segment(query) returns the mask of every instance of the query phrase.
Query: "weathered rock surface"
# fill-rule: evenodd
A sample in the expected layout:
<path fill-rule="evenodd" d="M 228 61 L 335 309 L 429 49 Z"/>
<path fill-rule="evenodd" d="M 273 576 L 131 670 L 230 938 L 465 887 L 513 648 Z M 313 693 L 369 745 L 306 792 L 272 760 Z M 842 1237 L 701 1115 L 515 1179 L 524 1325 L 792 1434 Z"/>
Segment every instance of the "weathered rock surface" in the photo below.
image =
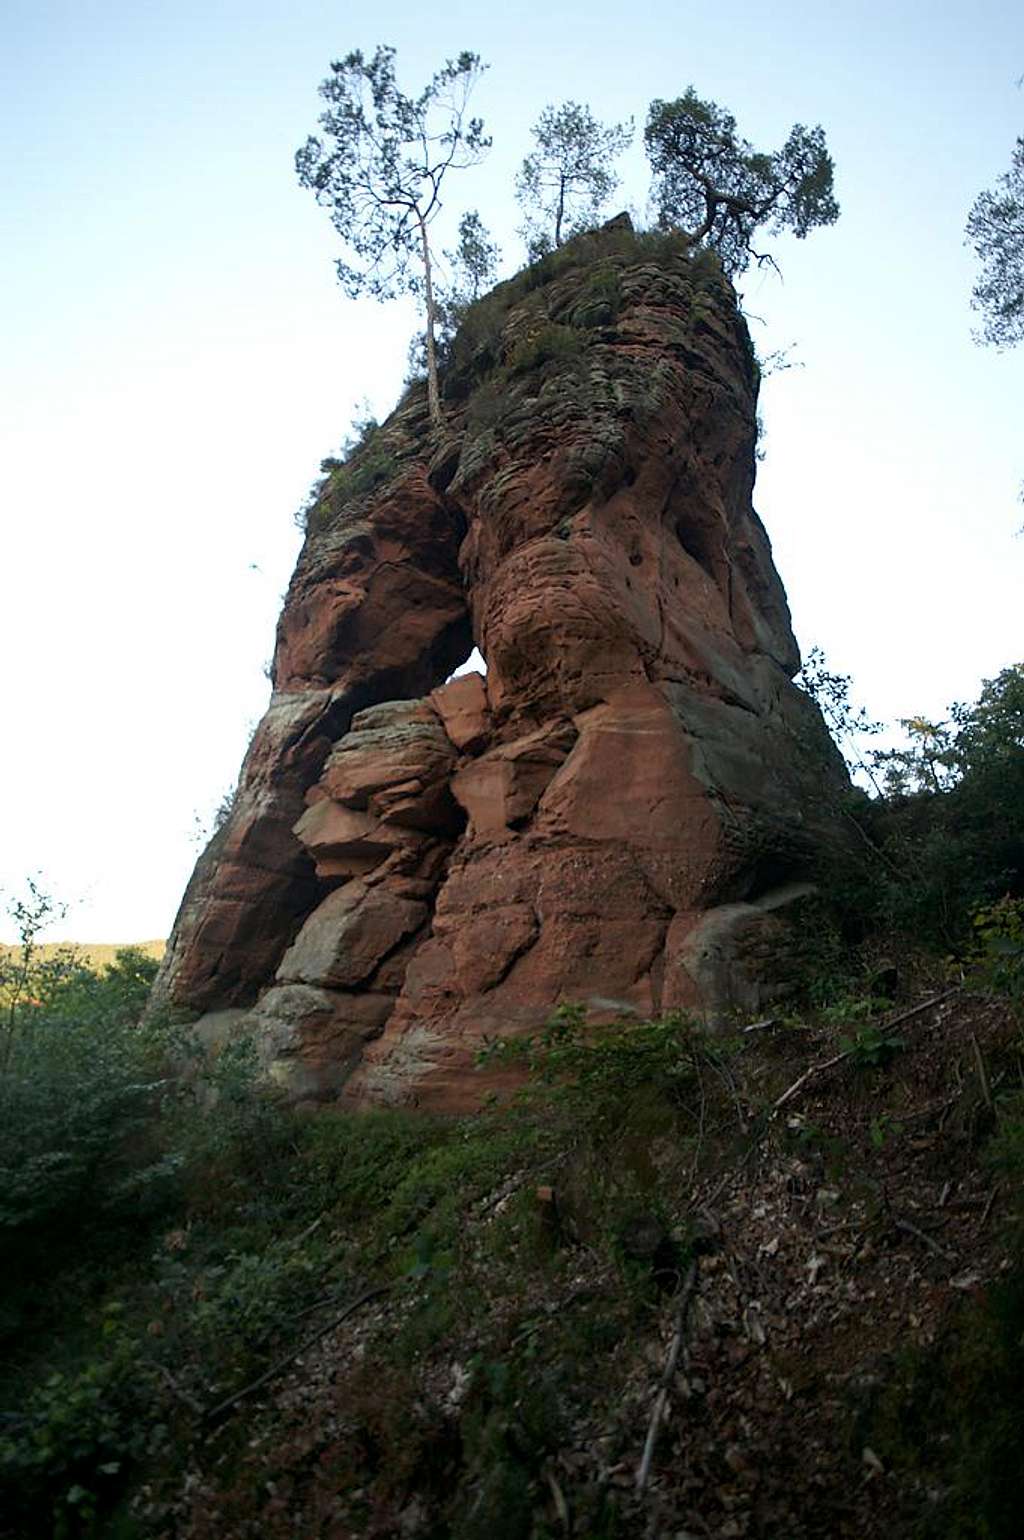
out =
<path fill-rule="evenodd" d="M 274 697 L 244 765 L 236 809 L 201 861 L 182 907 L 159 983 L 166 996 L 204 1010 L 260 1000 L 251 1018 L 269 1067 L 298 1095 L 468 1108 L 491 1086 L 472 1067 L 485 1036 L 534 1029 L 562 998 L 590 1001 L 598 1011 L 698 1008 L 712 1023 L 731 1007 L 754 1008 L 780 916 L 801 894 L 843 773 L 814 706 L 790 683 L 800 661 L 766 535 L 752 507 L 757 373 L 745 327 L 714 260 L 614 230 L 578 242 L 482 302 L 457 340 L 445 383 L 449 402 L 444 441 L 434 439 L 415 391 L 363 453 L 325 483 L 279 625 Z M 474 639 L 489 671 L 440 684 Z"/>

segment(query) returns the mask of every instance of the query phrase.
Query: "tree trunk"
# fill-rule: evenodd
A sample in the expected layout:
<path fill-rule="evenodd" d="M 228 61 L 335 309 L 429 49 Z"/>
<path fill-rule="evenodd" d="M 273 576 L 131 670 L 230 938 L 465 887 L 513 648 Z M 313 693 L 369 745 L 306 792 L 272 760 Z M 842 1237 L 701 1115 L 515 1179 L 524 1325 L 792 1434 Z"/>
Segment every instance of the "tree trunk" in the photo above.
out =
<path fill-rule="evenodd" d="M 428 403 L 431 422 L 438 427 L 442 421 L 437 366 L 435 338 L 435 308 L 432 279 L 432 272 L 426 226 L 421 217 L 419 221 L 425 275 L 426 349 L 428 384 Z"/>
<path fill-rule="evenodd" d="M 554 243 L 556 248 L 561 245 L 561 229 L 564 216 L 565 194 L 565 176 L 560 176 L 558 201 L 556 214 Z"/>

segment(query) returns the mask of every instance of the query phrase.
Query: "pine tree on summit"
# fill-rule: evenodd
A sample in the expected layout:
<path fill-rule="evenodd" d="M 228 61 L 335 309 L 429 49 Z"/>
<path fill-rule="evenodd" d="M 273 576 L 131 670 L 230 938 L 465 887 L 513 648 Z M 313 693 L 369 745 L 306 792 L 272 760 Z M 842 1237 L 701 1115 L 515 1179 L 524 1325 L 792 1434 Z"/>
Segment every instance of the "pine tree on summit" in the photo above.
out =
<path fill-rule="evenodd" d="M 712 101 L 701 100 L 691 88 L 675 101 L 656 100 L 651 104 L 644 138 L 654 177 L 653 194 L 662 228 L 680 228 L 696 243 L 705 243 L 717 252 L 731 277 L 740 274 L 751 261 L 772 262 L 768 254 L 755 252 L 752 242 L 759 227 L 772 234 L 788 229 L 801 239 L 814 227 L 835 223 L 840 211 L 833 193 L 833 166 L 821 127 L 794 125 L 782 149 L 772 154 L 759 152 L 737 134 L 735 118 Z"/>
<path fill-rule="evenodd" d="M 448 171 L 476 166 L 491 146 L 480 119 L 468 116 L 468 98 L 486 67 L 475 53 L 465 52 L 444 64 L 417 98 L 406 96 L 396 86 L 394 48 L 380 45 L 369 60 L 358 50 L 331 65 L 331 73 L 318 88 L 327 105 L 319 120 L 321 136 L 310 136 L 295 157 L 300 184 L 312 189 L 353 256 L 336 261 L 338 279 L 351 298 L 366 294 L 384 300 L 406 291 L 423 299 L 430 416 L 435 425 L 441 421 L 435 335 L 438 317 L 429 230 L 441 207 L 441 186 Z"/>
<path fill-rule="evenodd" d="M 560 246 L 566 238 L 595 223 L 600 212 L 619 183 L 610 163 L 627 148 L 633 137 L 633 122 L 605 126 L 595 119 L 588 106 L 569 101 L 559 108 L 547 106 L 532 131 L 537 147 L 524 160 L 516 179 L 515 194 L 527 218 L 523 230 L 532 259 Z"/>

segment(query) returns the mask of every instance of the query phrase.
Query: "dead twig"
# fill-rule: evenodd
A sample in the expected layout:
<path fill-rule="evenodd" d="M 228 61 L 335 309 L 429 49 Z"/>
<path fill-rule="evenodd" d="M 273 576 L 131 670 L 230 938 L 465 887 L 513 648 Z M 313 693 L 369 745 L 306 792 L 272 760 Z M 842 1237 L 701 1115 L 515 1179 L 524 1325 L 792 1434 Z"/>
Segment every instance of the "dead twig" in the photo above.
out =
<path fill-rule="evenodd" d="M 698 1258 L 693 1258 L 682 1285 L 676 1316 L 676 1322 L 655 1402 L 652 1411 L 642 1456 L 636 1477 L 636 1491 L 641 1494 L 645 1489 L 648 1481 L 657 1437 L 668 1399 L 669 1388 L 684 1340 L 689 1309 L 696 1289 L 698 1276 Z"/>
<path fill-rule="evenodd" d="M 960 992 L 962 986 L 956 985 L 904 1011 L 884 1024 L 886 1032 L 933 1007 L 940 1005 Z"/>
<path fill-rule="evenodd" d="M 571 1520 L 568 1505 L 561 1487 L 551 1469 L 545 1471 L 545 1478 L 550 1488 L 560 1523 L 567 1534 L 571 1533 Z"/>
<path fill-rule="evenodd" d="M 828 1069 L 849 1058 L 855 1050 L 851 1048 L 844 1051 L 826 1061 L 810 1066 L 772 1105 L 769 1111 L 770 1115 L 775 1113 L 799 1091 L 806 1082 L 814 1076 Z"/>
<path fill-rule="evenodd" d="M 916 1238 L 935 1254 L 952 1263 L 958 1262 L 958 1258 L 955 1254 L 943 1247 L 930 1236 L 909 1221 L 894 1216 L 892 1222 L 895 1228 Z"/>
<path fill-rule="evenodd" d="M 973 1031 L 969 1034 L 983 1097 L 989 1112 L 993 1110 L 993 1101 L 991 1089 L 983 1055 L 976 1035 Z"/>
<path fill-rule="evenodd" d="M 290 1244 L 294 1247 L 298 1247 L 304 1241 L 309 1237 L 323 1224 L 326 1214 L 321 1214 L 292 1240 Z"/>
<path fill-rule="evenodd" d="M 238 1404 L 275 1378 L 297 1358 L 366 1303 L 373 1299 L 391 1291 L 395 1285 L 389 1283 L 371 1287 L 351 1301 L 341 1313 L 337 1315 L 268 1368 L 262 1375 L 205 1413 L 203 1421 L 207 1423 L 218 1421 Z"/>
<path fill-rule="evenodd" d="M 997 1196 L 999 1189 L 998 1182 L 992 1189 L 989 1195 L 979 1222 L 979 1229 L 983 1229 L 986 1224 Z"/>

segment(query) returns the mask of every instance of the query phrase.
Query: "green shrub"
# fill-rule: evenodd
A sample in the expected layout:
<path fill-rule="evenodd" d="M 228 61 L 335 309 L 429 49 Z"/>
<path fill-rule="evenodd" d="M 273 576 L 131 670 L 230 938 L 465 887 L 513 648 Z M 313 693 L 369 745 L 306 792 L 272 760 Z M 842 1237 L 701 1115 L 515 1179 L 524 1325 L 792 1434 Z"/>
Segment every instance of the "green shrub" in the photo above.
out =
<path fill-rule="evenodd" d="M 47 961 L 30 970 L 24 997 L 9 1006 L 5 1024 L 3 1066 L 0 1076 L 0 1230 L 24 1262 L 51 1232 L 66 1246 L 86 1226 L 116 1218 L 135 1218 L 161 1203 L 180 1163 L 174 1155 L 147 1143 L 144 1132 L 171 1085 L 167 1078 L 168 1028 L 156 1023 L 141 1027 L 139 1019 L 157 964 L 128 948 L 99 977 L 74 960 Z"/>
<path fill-rule="evenodd" d="M 145 1391 L 150 1389 L 141 1364 L 128 1347 L 117 1347 L 107 1341 L 105 1354 L 68 1373 L 54 1372 L 32 1393 L 21 1411 L 8 1419 L 0 1437 L 0 1486 L 9 1518 L 25 1524 L 24 1534 L 51 1535 L 57 1540 L 73 1535 L 98 1537 L 107 1531 L 100 1524 L 105 1501 L 122 1484 L 126 1468 L 150 1447 L 151 1431 L 145 1416 Z"/>
<path fill-rule="evenodd" d="M 695 1082 L 697 1056 L 714 1054 L 715 1046 L 698 1032 L 692 1019 L 677 1011 L 651 1021 L 616 1020 L 606 1024 L 589 1025 L 584 1007 L 565 1003 L 558 1007 L 541 1033 L 515 1038 L 490 1040 L 481 1056 L 481 1062 L 502 1061 L 523 1063 L 533 1078 L 544 1085 L 558 1085 L 566 1096 L 598 1111 L 606 1101 L 647 1085 L 673 1102 L 685 1097 Z"/>
<path fill-rule="evenodd" d="M 585 345 L 580 335 L 573 327 L 542 320 L 531 325 L 525 333 L 518 337 L 509 351 L 507 363 L 510 372 L 513 376 L 529 373 L 548 363 L 563 363 L 576 360 Z"/>
<path fill-rule="evenodd" d="M 586 328 L 611 325 L 617 318 L 622 307 L 622 291 L 619 273 L 615 267 L 601 266 L 588 275 L 570 315 L 571 325 Z"/>
<path fill-rule="evenodd" d="M 905 1045 L 900 1037 L 887 1033 L 879 1026 L 872 1024 L 860 1029 L 854 1037 L 842 1037 L 839 1043 L 840 1050 L 848 1054 L 855 1066 L 863 1069 L 884 1067 L 893 1056 L 901 1051 Z"/>
<path fill-rule="evenodd" d="M 339 456 L 329 456 L 320 462 L 323 479 L 314 484 L 304 505 L 295 516 L 295 521 L 304 532 L 317 533 L 327 528 L 349 502 L 369 495 L 394 477 L 400 465 L 394 446 L 372 415 L 368 414 L 353 421 L 352 431 L 344 443 Z"/>
<path fill-rule="evenodd" d="M 1007 996 L 1018 1008 L 1024 1005 L 1024 900 L 1006 896 L 993 904 L 980 907 L 973 915 L 973 930 L 977 945 L 974 956 L 974 977 L 981 985 Z"/>
<path fill-rule="evenodd" d="M 873 794 L 856 787 L 844 794 L 838 782 L 830 803 L 833 819 L 850 834 L 822 851 L 819 883 L 830 921 L 847 945 L 873 935 L 886 934 L 894 942 L 969 958 L 975 947 L 973 915 L 1005 897 L 1024 899 L 1024 666 L 1012 666 L 985 683 L 977 703 L 953 706 L 945 724 L 910 717 L 903 722 L 910 738 L 905 748 L 868 751 L 862 746 L 865 736 L 882 730 L 849 702 L 849 678 L 829 672 L 820 653 L 811 652 L 800 682 L 818 705 L 852 772 L 871 786 Z M 1008 935 L 992 945 L 1009 960 L 1015 943 Z"/>

